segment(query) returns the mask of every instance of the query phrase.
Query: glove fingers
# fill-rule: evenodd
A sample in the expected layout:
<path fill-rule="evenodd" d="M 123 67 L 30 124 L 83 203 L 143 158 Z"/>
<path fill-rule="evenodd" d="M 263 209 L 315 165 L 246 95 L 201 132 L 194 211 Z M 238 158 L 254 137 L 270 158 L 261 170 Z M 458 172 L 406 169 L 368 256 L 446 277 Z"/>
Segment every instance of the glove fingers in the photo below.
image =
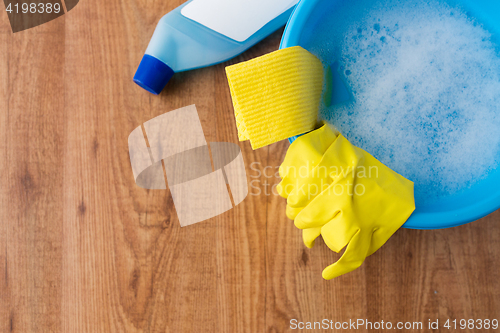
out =
<path fill-rule="evenodd" d="M 339 179 L 332 184 L 313 199 L 295 218 L 295 224 L 297 228 L 304 229 L 316 227 L 320 227 L 331 221 L 337 214 L 352 204 L 352 196 L 349 191 L 349 180 L 345 179 Z"/>
<path fill-rule="evenodd" d="M 308 162 L 312 167 L 319 162 L 327 149 L 336 139 L 339 133 L 337 130 L 325 124 L 318 129 L 298 137 L 291 145 L 279 170 L 280 176 L 282 179 L 288 176 L 290 171 L 294 172 L 294 169 L 304 165 Z"/>
<path fill-rule="evenodd" d="M 370 246 L 371 233 L 366 234 L 359 230 L 352 238 L 341 258 L 336 262 L 323 270 L 322 275 L 324 279 L 329 280 L 352 271 L 361 266 L 368 253 Z"/>
<path fill-rule="evenodd" d="M 282 180 L 277 187 L 277 191 L 281 197 L 288 198 L 290 194 L 298 188 L 309 182 L 309 179 L 313 177 L 312 171 L 321 161 L 325 152 L 328 148 L 336 139 L 339 133 L 327 125 L 323 125 L 322 127 L 312 132 L 306 134 L 298 138 L 293 142 L 288 151 L 282 164 L 279 169 L 279 173 Z M 298 191 L 300 199 L 302 193 L 304 191 Z M 297 201 L 298 197 L 293 200 Z M 327 177 L 326 173 L 323 177 Z"/>
<path fill-rule="evenodd" d="M 302 171 L 302 177 L 296 179 L 294 184 L 289 184 L 281 187 L 286 196 L 288 204 L 294 207 L 305 207 L 324 191 L 328 189 L 335 180 L 330 177 L 326 168 L 320 166 L 314 169 Z"/>
<path fill-rule="evenodd" d="M 286 199 L 288 196 L 288 194 L 285 189 L 286 188 L 286 184 L 283 183 L 283 179 L 276 187 L 276 190 L 278 194 L 282 197 Z"/>
<path fill-rule="evenodd" d="M 311 248 L 314 246 L 315 240 L 316 238 L 320 236 L 321 232 L 321 227 L 317 227 L 317 228 L 304 229 L 303 232 L 303 241 L 306 246 L 306 247 Z"/>
<path fill-rule="evenodd" d="M 294 220 L 295 220 L 296 216 L 305 208 L 303 207 L 293 207 L 289 205 L 287 205 L 286 208 L 286 214 L 289 219 Z"/>
<path fill-rule="evenodd" d="M 341 212 L 331 221 L 324 225 L 321 229 L 321 234 L 326 245 L 333 251 L 339 253 L 352 239 L 355 234 L 359 231 L 359 227 L 351 222 L 353 220 L 349 220 L 346 212 Z"/>

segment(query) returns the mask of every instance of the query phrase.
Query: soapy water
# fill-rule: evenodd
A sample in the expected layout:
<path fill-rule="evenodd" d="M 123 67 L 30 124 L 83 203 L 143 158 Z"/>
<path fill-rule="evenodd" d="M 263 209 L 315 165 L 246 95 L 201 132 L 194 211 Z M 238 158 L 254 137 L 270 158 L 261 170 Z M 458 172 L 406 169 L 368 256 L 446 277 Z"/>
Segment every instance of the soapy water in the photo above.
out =
<path fill-rule="evenodd" d="M 329 106 L 321 105 L 320 116 L 338 128 L 352 143 L 366 150 L 386 165 L 414 182 L 417 205 L 462 191 L 484 177 L 498 165 L 500 148 L 500 58 L 491 34 L 464 10 L 459 7 L 445 3 L 414 0 L 386 0 L 382 1 L 346 1 L 326 15 L 306 48 L 319 57 L 325 66 L 338 62 L 337 71 L 352 96 L 349 101 Z"/>

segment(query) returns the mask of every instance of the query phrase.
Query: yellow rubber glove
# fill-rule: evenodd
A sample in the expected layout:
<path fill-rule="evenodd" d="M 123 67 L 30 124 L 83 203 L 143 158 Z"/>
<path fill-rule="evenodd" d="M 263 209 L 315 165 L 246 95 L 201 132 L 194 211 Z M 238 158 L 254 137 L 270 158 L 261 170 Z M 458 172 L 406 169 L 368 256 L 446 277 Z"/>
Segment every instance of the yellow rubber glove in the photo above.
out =
<path fill-rule="evenodd" d="M 311 133 L 307 134 L 309 140 L 299 139 L 295 140 L 293 144 L 294 150 L 302 152 L 299 154 L 287 154 L 284 162 L 280 168 L 280 177 L 283 179 L 277 187 L 278 193 L 283 197 L 288 198 L 283 189 L 297 190 L 296 184 L 300 176 L 304 176 L 311 175 L 313 168 L 317 166 L 321 160 L 325 151 L 340 133 L 333 128 L 328 128 L 325 126 L 313 132 L 317 135 L 312 136 Z M 303 229 L 303 242 L 309 248 L 313 248 L 315 239 L 320 235 L 321 231 L 320 227 Z M 293 205 L 287 204 L 286 209 L 286 214 L 289 219 L 294 220 L 298 213 L 304 208 L 308 201 L 304 200 L 307 197 L 303 191 L 303 199 L 301 203 Z M 291 166 L 286 174 L 284 172 L 285 166 Z M 313 193 L 310 195 L 316 195 L 319 193 Z"/>
<path fill-rule="evenodd" d="M 395 231 L 401 227 L 415 209 L 413 183 L 390 169 L 365 151 L 352 145 L 346 138 L 332 130 L 327 124 L 319 129 L 300 137 L 290 146 L 280 170 L 282 181 L 277 188 L 279 194 L 287 199 L 287 216 L 294 220 L 296 227 L 304 230 L 303 234 L 305 246 L 312 247 L 316 238 L 321 235 L 329 248 L 337 253 L 347 246 L 345 252 L 337 262 L 325 268 L 322 275 L 326 279 L 331 279 L 349 272 L 359 267 L 367 256 L 371 255 L 385 243 Z"/>

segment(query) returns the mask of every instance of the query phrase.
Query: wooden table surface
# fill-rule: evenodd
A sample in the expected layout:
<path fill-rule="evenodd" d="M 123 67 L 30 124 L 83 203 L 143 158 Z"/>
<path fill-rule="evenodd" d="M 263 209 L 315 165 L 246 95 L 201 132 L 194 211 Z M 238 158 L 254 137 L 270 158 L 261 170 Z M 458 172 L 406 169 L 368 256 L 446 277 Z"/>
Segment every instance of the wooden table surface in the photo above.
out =
<path fill-rule="evenodd" d="M 257 180 L 250 195 L 235 209 L 196 225 L 180 228 L 169 190 L 143 190 L 135 185 L 129 159 L 127 140 L 129 133 L 143 122 L 176 108 L 196 103 L 207 141 L 238 142 L 232 105 L 223 67 L 278 49 L 281 30 L 235 59 L 217 66 L 176 75 L 160 96 L 153 96 L 133 84 L 132 78 L 159 18 L 183 1 L 83 0 L 70 13 L 41 26 L 12 35 L 6 13 L 0 13 L 0 332 L 289 332 L 292 318 L 303 322 L 327 319 L 340 322 L 359 319 L 388 322 L 422 321 L 425 328 L 429 319 L 500 319 L 500 211 L 462 227 L 432 231 L 400 230 L 358 270 L 331 281 L 321 279 L 321 270 L 340 256 L 328 250 L 322 241 L 309 251 L 302 243 L 301 234 L 285 216 L 285 201 L 274 194 L 264 195 L 280 180 L 275 177 L 267 178 L 251 168 L 262 170 L 266 166 L 277 167 L 282 161 L 289 143 L 281 142 L 253 152 L 248 142 L 240 143 L 250 180 Z"/>

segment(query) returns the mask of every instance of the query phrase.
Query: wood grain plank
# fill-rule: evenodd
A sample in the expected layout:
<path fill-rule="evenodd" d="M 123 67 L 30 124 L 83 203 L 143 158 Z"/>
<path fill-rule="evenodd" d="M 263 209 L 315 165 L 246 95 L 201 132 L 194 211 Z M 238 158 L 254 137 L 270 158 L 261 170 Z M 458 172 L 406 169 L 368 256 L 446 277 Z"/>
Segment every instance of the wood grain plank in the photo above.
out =
<path fill-rule="evenodd" d="M 2 119 L 4 149 L 2 171 L 8 178 L 3 184 L 3 195 L 7 197 L 0 209 L 4 224 L 2 232 L 5 236 L 2 248 L 5 254 L 5 261 L 6 293 L 11 294 L 8 327 L 13 332 L 33 332 L 37 331 L 56 332 L 60 331 L 62 260 L 62 184 L 64 123 L 64 102 L 62 77 L 64 62 L 64 22 L 58 21 L 47 31 L 43 29 L 26 31 L 21 35 L 9 35 L 2 45 L 9 50 L 6 69 L 3 65 L 1 75 L 7 79 L 7 84 L 2 91 L 5 97 L 2 104 L 7 106 Z"/>
<path fill-rule="evenodd" d="M 215 284 L 215 229 L 211 221 L 188 228 L 180 228 L 168 191 L 149 191 L 135 187 L 128 157 L 127 136 L 134 128 L 153 117 L 189 104 L 196 103 L 206 133 L 215 126 L 208 112 L 213 112 L 212 69 L 176 76 L 168 90 L 158 98 L 138 88 L 131 80 L 145 45 L 131 46 L 127 43 L 148 40 L 156 22 L 151 21 L 142 38 L 132 39 L 119 38 L 121 32 L 138 25 L 125 2 L 106 6 L 115 14 L 102 14 L 98 9 L 98 2 L 80 3 L 67 32 L 73 36 L 71 47 L 67 49 L 67 62 L 75 65 L 67 71 L 68 96 L 67 108 L 71 110 L 70 126 L 76 130 L 68 139 L 72 146 L 68 146 L 68 153 L 72 151 L 84 152 L 74 158 L 68 172 L 68 179 L 75 177 L 74 173 L 78 173 L 80 181 L 68 189 L 68 202 L 64 207 L 73 207 L 66 216 L 73 220 L 71 232 L 81 245 L 72 249 L 79 265 L 79 275 L 69 273 L 75 285 L 81 288 L 82 305 L 71 310 L 82 319 L 77 322 L 67 321 L 68 331 L 197 331 L 209 327 L 206 323 L 216 309 Z M 86 209 L 83 221 L 76 219 L 75 209 L 81 201 L 85 202 Z M 81 53 L 92 49 L 92 57 L 79 62 Z M 94 252 L 103 253 L 102 257 L 86 257 Z M 122 50 L 133 50 L 133 56 L 122 54 Z M 93 150 L 96 145 L 97 141 L 97 157 Z M 111 32 L 103 36 L 102 31 Z M 79 98 L 69 100 L 72 95 Z"/>
<path fill-rule="evenodd" d="M 6 9 L 5 6 L 0 4 L 0 9 L 2 10 L 2 14 L 0 16 L 0 34 L 2 33 L 6 34 L 10 34 L 13 32 L 12 31 L 8 17 L 7 13 L 3 11 Z M 5 45 L 7 44 L 3 44 L 1 45 Z"/>
<path fill-rule="evenodd" d="M 8 63 L 9 55 L 8 48 L 2 47 L 0 50 L 0 157 L 0 211 L 3 223 L 0 223 L 0 314 L 0 331 L 7 332 L 11 329 L 11 306 L 12 294 L 9 285 L 9 265 L 7 252 L 8 242 L 7 232 L 9 224 L 5 222 L 5 208 L 1 207 L 8 207 L 9 201 L 9 180 L 8 169 L 9 165 L 7 157 L 9 150 L 8 129 L 9 107 L 8 101 L 9 69 Z M 0 45 L 9 45 L 10 42 L 8 34 L 0 34 Z"/>
<path fill-rule="evenodd" d="M 250 192 L 246 199 L 233 210 L 217 217 L 217 287 L 219 332 L 261 332 L 265 331 L 266 257 L 267 248 L 266 239 L 266 220 L 267 200 L 265 196 L 259 196 L 254 193 Z M 224 67 L 262 55 L 277 47 L 280 35 L 278 31 L 255 47 L 232 60 L 216 66 L 216 83 L 217 141 L 238 143 L 238 138 L 231 99 Z M 247 180 L 252 181 L 250 166 L 266 164 L 268 152 L 267 148 L 254 152 L 247 141 L 239 143 L 246 164 Z"/>
<path fill-rule="evenodd" d="M 65 96 L 69 131 L 66 138 L 65 199 L 64 209 L 65 227 L 65 247 L 67 269 L 64 276 L 65 283 L 63 297 L 64 311 L 64 330 L 70 332 L 114 332 L 135 331 L 144 325 L 144 315 L 151 292 L 152 268 L 152 247 L 148 241 L 158 239 L 161 228 L 147 226 L 147 202 L 137 204 L 130 199 L 130 193 L 120 185 L 128 184 L 131 191 L 135 190 L 130 174 L 125 175 L 121 167 L 128 165 L 126 139 L 131 130 L 139 125 L 128 122 L 125 104 L 126 100 L 121 97 L 126 95 L 122 71 L 127 68 L 126 57 L 120 53 L 127 48 L 124 38 L 115 38 L 125 25 L 120 16 L 120 8 L 116 2 L 108 4 L 106 12 L 98 2 L 81 2 L 68 16 L 66 34 L 68 38 L 66 51 Z M 129 214 L 137 205 L 142 214 Z M 120 210 L 117 205 L 123 205 L 124 209 Z"/>

